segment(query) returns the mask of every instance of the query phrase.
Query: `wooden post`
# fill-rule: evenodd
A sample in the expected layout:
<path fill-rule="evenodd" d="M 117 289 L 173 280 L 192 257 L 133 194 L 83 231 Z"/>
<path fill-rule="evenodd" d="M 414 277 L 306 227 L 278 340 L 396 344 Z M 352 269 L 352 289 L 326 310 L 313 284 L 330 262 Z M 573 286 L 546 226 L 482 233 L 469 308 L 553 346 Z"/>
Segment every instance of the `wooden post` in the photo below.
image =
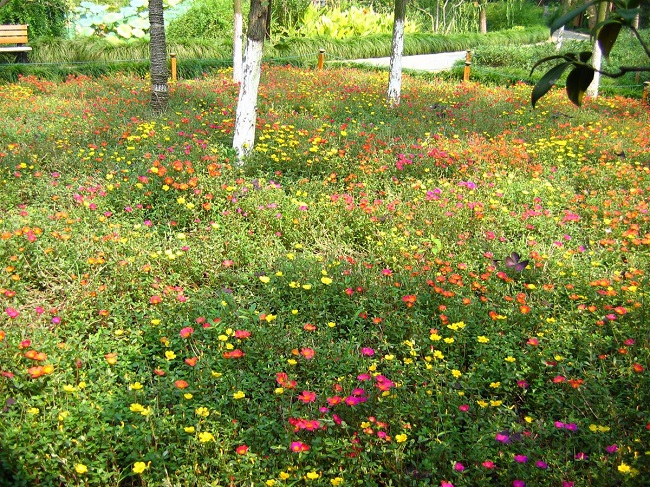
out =
<path fill-rule="evenodd" d="M 177 80 L 177 63 L 176 54 L 174 53 L 170 53 L 171 61 L 171 74 L 172 82 L 176 82 Z"/>
<path fill-rule="evenodd" d="M 325 52 L 325 51 L 322 47 L 320 50 L 319 48 L 318 63 L 318 69 L 321 70 L 322 70 L 324 66 Z"/>
<path fill-rule="evenodd" d="M 468 82 L 470 77 L 471 56 L 471 52 L 472 51 L 468 50 L 466 52 L 465 65 L 463 79 L 464 82 Z"/>
<path fill-rule="evenodd" d="M 642 100 L 645 102 L 650 104 L 650 97 L 649 99 L 650 93 L 650 81 L 645 81 L 644 83 L 644 87 L 642 95 Z"/>

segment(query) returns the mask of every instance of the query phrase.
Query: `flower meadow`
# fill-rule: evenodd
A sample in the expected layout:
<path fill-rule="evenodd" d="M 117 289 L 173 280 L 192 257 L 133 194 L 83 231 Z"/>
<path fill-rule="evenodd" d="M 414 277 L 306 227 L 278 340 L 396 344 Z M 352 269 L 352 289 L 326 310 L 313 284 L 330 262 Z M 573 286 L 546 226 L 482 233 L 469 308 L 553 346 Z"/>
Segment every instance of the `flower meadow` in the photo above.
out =
<path fill-rule="evenodd" d="M 340 69 L 312 70 L 266 65 L 260 89 L 257 145 L 250 162 L 238 168 L 230 148 L 237 92 L 228 70 L 172 85 L 170 111 L 159 118 L 150 116 L 148 80 L 119 75 L 100 79 L 71 77 L 60 84 L 28 77 L 0 86 L 0 261 L 0 484 L 14 486 L 354 485 L 513 486 L 645 486 L 650 482 L 650 214 L 650 115 L 642 101 L 620 98 L 590 99 L 578 110 L 555 90 L 531 110 L 529 85 L 495 88 L 405 75 L 400 107 L 385 106 L 386 73 Z"/>

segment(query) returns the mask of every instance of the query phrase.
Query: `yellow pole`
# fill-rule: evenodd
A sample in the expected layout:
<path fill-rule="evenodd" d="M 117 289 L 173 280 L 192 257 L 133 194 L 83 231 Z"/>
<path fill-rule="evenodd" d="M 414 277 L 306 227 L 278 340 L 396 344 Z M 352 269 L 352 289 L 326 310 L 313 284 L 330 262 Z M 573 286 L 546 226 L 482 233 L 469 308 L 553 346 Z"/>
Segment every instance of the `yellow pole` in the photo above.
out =
<path fill-rule="evenodd" d="M 318 69 L 321 70 L 323 69 L 324 65 L 325 54 L 325 50 L 321 48 L 319 51 L 318 60 Z"/>
<path fill-rule="evenodd" d="M 171 61 L 171 73 L 172 81 L 175 82 L 177 81 L 177 63 L 176 54 L 174 53 L 170 53 Z"/>
<path fill-rule="evenodd" d="M 647 103 L 650 103 L 649 97 L 650 87 L 650 81 L 645 81 L 644 83 L 644 87 L 642 95 L 642 100 Z"/>
<path fill-rule="evenodd" d="M 470 76 L 471 56 L 471 52 L 472 51 L 468 50 L 466 52 L 465 65 L 463 79 L 464 83 L 465 82 L 469 81 Z"/>

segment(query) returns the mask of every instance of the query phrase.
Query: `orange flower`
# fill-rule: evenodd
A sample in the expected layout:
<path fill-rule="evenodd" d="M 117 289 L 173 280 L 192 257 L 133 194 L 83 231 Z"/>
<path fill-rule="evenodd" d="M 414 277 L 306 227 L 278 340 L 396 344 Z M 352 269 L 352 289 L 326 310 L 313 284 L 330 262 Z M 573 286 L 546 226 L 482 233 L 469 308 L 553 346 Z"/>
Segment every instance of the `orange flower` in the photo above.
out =
<path fill-rule="evenodd" d="M 115 353 L 108 353 L 104 355 L 106 360 L 110 365 L 115 365 L 117 362 L 117 354 Z"/>
<path fill-rule="evenodd" d="M 174 385 L 178 388 L 182 390 L 188 387 L 188 383 L 184 380 L 176 380 L 174 383 Z"/>

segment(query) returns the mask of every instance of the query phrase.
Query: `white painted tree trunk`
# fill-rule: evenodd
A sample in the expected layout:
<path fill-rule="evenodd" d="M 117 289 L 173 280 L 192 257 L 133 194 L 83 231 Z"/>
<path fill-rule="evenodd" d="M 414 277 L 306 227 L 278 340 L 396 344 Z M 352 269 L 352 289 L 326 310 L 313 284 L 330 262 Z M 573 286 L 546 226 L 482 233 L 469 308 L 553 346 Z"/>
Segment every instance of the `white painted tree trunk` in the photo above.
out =
<path fill-rule="evenodd" d="M 595 40 L 594 44 L 592 56 L 592 65 L 595 70 L 593 79 L 591 83 L 587 89 L 586 94 L 591 97 L 595 98 L 598 96 L 599 90 L 600 73 L 597 71 L 601 69 L 602 63 L 602 51 L 598 42 Z"/>
<path fill-rule="evenodd" d="M 389 81 L 387 95 L 387 103 L 391 106 L 396 106 L 400 104 L 402 73 L 402 58 L 404 43 L 404 28 L 405 20 L 406 0 L 395 0 L 395 12 L 393 30 L 391 55 L 390 60 Z"/>
<path fill-rule="evenodd" d="M 243 18 L 241 6 L 241 0 L 234 0 L 234 21 L 233 44 L 233 81 L 237 82 L 241 82 L 242 66 L 242 50 Z"/>
<path fill-rule="evenodd" d="M 263 52 L 263 41 L 254 40 L 248 37 L 242 67 L 242 76 L 236 112 L 233 145 L 237 155 L 237 164 L 242 166 L 244 158 L 252 152 L 254 145 L 257 110 L 257 98 L 261 72 L 261 63 Z"/>

